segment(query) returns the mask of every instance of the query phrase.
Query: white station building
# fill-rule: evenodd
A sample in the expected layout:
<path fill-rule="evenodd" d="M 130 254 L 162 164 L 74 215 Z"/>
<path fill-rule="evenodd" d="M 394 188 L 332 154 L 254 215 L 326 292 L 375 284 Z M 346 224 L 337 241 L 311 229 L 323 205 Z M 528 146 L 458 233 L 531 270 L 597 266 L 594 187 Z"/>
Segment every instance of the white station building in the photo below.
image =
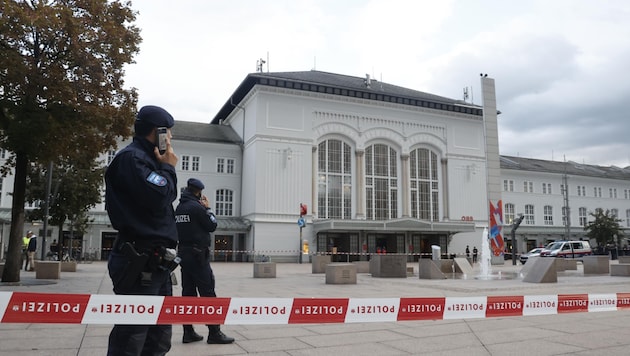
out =
<path fill-rule="evenodd" d="M 432 246 L 439 246 L 443 255 L 462 254 L 467 245 L 481 247 L 483 229 L 490 227 L 490 204 L 503 206 L 502 235 L 508 241 L 511 221 L 521 213 L 526 217 L 516 233 L 519 253 L 552 240 L 584 238 L 583 226 L 595 208 L 611 209 L 630 228 L 630 168 L 604 167 L 566 162 L 547 161 L 499 155 L 495 91 L 493 78 L 481 77 L 482 106 L 395 86 L 366 77 L 355 77 L 318 71 L 255 73 L 247 75 L 209 124 L 176 120 L 173 130 L 173 146 L 178 156 L 178 185 L 183 189 L 189 177 L 200 179 L 219 219 L 219 227 L 213 236 L 216 261 L 252 261 L 263 258 L 279 262 L 308 261 L 308 256 L 317 253 L 335 253 L 334 260 L 345 261 L 361 260 L 374 253 L 407 253 L 410 262 L 432 254 Z M 101 202 L 91 213 L 94 220 L 88 232 L 72 240 L 76 255 L 106 259 L 116 235 Z M 2 251 L 7 250 L 13 178 L 10 174 L 0 181 L 0 214 Z M 47 244 L 58 236 L 58 227 L 50 227 Z M 26 224 L 25 229 L 42 230 L 41 222 Z M 300 216 L 300 205 L 307 207 L 306 215 Z M 111 160 L 116 152 L 110 152 L 105 160 Z M 7 158 L 2 151 L 0 161 Z"/>

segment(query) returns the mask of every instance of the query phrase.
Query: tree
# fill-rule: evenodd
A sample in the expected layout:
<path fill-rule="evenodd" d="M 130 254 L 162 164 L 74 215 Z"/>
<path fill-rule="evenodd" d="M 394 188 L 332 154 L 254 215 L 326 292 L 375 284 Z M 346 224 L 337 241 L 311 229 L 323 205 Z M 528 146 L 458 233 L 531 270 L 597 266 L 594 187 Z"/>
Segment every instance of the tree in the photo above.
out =
<path fill-rule="evenodd" d="M 71 234 L 74 230 L 83 233 L 87 230 L 88 211 L 101 201 L 101 188 L 104 170 L 101 164 L 90 157 L 85 158 L 72 161 L 62 159 L 57 161 L 57 165 L 52 172 L 53 189 L 51 193 L 49 211 L 50 223 L 59 227 L 59 233 L 58 240 L 61 245 L 63 241 L 63 232 L 65 223 L 70 222 Z M 46 197 L 46 188 L 47 168 L 39 166 L 34 168 L 28 178 L 28 187 L 26 193 L 26 200 L 31 203 L 44 201 Z M 25 217 L 29 220 L 43 220 L 45 212 L 40 206 Z M 42 244 L 42 248 L 47 247 Z"/>
<path fill-rule="evenodd" d="M 597 241 L 598 246 L 603 246 L 609 243 L 615 243 L 618 247 L 619 243 L 619 239 L 624 235 L 619 224 L 622 221 L 615 216 L 610 214 L 610 210 L 604 210 L 599 208 L 589 214 L 595 219 L 588 222 L 583 230 L 587 231 L 586 236 Z"/>
<path fill-rule="evenodd" d="M 21 240 L 24 220 L 24 208 L 27 172 L 31 163 L 43 164 L 56 161 L 61 157 L 71 161 L 76 157 L 93 157 L 115 146 L 117 137 L 129 137 L 137 103 L 137 93 L 135 89 L 124 90 L 124 65 L 132 63 L 141 40 L 138 28 L 133 25 L 136 14 L 130 7 L 132 3 L 110 0 L 0 0 L 0 147 L 12 153 L 3 168 L 4 175 L 10 167 L 14 169 L 14 185 L 9 246 L 2 281 L 11 282 L 19 281 Z"/>

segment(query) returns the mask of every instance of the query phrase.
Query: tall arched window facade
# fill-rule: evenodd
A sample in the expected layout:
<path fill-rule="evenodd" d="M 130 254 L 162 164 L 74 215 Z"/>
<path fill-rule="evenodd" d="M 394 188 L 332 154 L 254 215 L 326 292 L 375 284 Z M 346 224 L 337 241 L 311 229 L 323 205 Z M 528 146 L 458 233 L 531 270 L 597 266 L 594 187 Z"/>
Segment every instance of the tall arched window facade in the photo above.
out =
<path fill-rule="evenodd" d="M 397 168 L 398 156 L 396 151 L 387 145 L 383 144 L 375 144 L 366 148 L 365 153 L 365 168 L 366 218 L 369 220 L 383 220 L 398 218 L 398 185 Z"/>
<path fill-rule="evenodd" d="M 410 152 L 409 167 L 410 165 L 410 173 L 411 215 L 418 219 L 434 221 L 439 221 L 439 189 L 438 174 L 439 164 L 437 154 L 430 150 L 425 148 L 419 148 Z"/>
<path fill-rule="evenodd" d="M 321 142 L 318 146 L 318 217 L 324 219 L 351 219 L 352 203 L 352 165 L 351 159 L 352 155 L 351 146 L 341 140 L 331 139 Z"/>

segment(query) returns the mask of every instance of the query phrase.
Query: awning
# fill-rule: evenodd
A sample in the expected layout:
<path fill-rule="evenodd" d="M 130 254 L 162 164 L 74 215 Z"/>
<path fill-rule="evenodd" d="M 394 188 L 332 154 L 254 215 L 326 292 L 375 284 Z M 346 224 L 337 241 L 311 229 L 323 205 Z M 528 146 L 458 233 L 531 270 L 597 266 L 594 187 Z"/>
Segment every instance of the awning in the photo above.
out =
<path fill-rule="evenodd" d="M 312 225 L 315 233 L 326 231 L 394 231 L 398 232 L 407 231 L 432 232 L 472 232 L 476 231 L 474 222 L 453 221 L 441 222 L 434 222 L 410 218 L 400 218 L 402 219 L 382 220 L 359 220 L 355 219 L 349 220 L 337 220 L 333 219 L 317 220 L 313 221 Z"/>

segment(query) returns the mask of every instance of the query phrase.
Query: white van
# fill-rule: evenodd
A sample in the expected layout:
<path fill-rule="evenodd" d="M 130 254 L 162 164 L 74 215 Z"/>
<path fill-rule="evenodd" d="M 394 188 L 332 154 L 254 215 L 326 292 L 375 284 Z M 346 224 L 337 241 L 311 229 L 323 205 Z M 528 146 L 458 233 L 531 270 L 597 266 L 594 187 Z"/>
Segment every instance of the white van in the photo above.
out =
<path fill-rule="evenodd" d="M 548 245 L 541 251 L 540 256 L 543 257 L 552 257 L 575 258 L 580 258 L 584 256 L 592 255 L 592 250 L 588 241 L 557 241 Z"/>

